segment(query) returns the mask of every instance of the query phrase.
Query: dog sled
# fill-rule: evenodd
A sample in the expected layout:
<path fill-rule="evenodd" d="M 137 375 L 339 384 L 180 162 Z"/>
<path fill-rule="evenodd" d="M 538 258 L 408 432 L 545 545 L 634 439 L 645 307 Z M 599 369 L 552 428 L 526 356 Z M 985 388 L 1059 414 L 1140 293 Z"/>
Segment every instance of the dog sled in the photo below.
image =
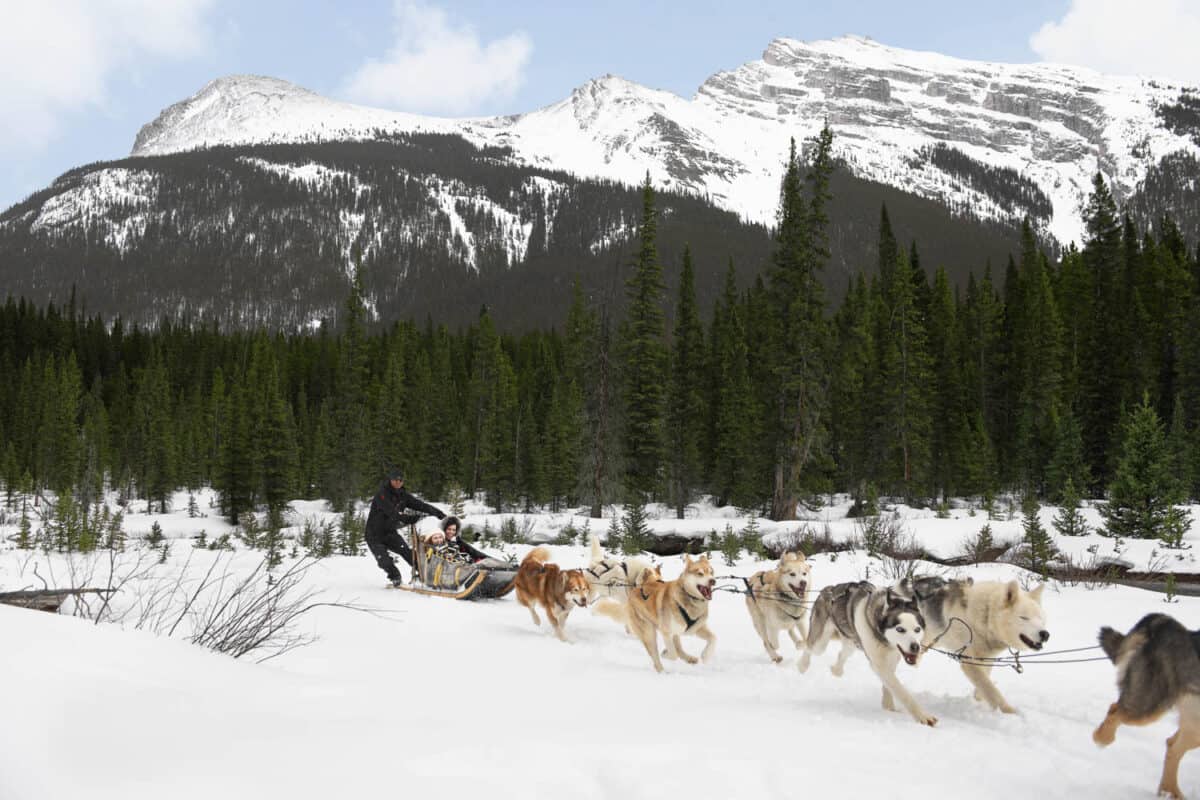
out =
<path fill-rule="evenodd" d="M 475 562 L 464 559 L 447 558 L 437 553 L 434 547 L 422 541 L 414 526 L 410 526 L 410 538 L 414 561 L 413 578 L 412 583 L 395 587 L 401 590 L 424 595 L 446 597 L 462 600 L 500 598 L 512 591 L 518 567 L 516 563 L 490 558 Z"/>

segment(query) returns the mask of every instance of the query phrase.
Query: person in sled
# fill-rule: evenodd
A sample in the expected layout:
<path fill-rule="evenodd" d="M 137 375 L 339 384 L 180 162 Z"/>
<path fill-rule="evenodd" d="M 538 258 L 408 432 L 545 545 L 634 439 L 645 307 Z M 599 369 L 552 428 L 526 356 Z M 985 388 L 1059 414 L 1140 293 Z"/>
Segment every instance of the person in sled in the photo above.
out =
<path fill-rule="evenodd" d="M 443 548 L 459 553 L 468 561 L 474 563 L 483 561 L 489 557 L 474 547 L 459 535 L 461 527 L 460 519 L 451 515 L 443 518 L 440 523 L 440 528 L 444 538 Z"/>
<path fill-rule="evenodd" d="M 385 481 L 372 499 L 366 525 L 365 539 L 368 547 L 378 566 L 385 571 L 390 582 L 396 586 L 403 584 L 402 576 L 390 553 L 397 553 L 412 567 L 414 563 L 411 548 L 397 529 L 416 521 L 416 517 L 403 513 L 407 509 L 435 516 L 441 521 L 447 516 L 443 511 L 418 499 L 404 489 L 404 476 L 402 470 L 394 469 L 389 472 Z"/>

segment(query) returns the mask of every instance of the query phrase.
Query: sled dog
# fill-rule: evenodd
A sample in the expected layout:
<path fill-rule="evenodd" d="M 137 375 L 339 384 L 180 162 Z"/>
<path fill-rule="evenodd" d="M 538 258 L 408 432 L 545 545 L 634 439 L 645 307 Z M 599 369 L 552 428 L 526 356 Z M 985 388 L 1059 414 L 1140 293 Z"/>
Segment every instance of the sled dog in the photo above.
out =
<path fill-rule="evenodd" d="M 948 580 L 938 577 L 921 577 L 901 583 L 901 588 L 909 586 L 927 623 L 925 645 L 979 659 L 993 658 L 1007 650 L 1040 650 L 1049 638 L 1041 602 L 1044 583 L 1030 592 L 1023 591 L 1017 581 L 1004 582 L 998 581 L 976 582 L 972 579 Z M 975 689 L 975 698 L 1005 713 L 1015 713 L 1015 709 L 1005 699 L 990 678 L 990 666 L 968 661 L 960 662 L 962 670 Z"/>
<path fill-rule="evenodd" d="M 542 624 L 535 607 L 540 604 L 544 609 L 557 637 L 566 642 L 564 626 L 573 606 L 585 607 L 588 602 L 589 586 L 580 569 L 563 570 L 548 561 L 550 553 L 546 547 L 537 547 L 522 560 L 514 581 L 518 603 L 529 609 L 535 626 Z"/>
<path fill-rule="evenodd" d="M 658 650 L 658 635 L 662 635 L 665 647 L 662 654 L 670 659 L 681 658 L 691 665 L 700 660 L 708 662 L 715 648 L 716 638 L 706 625 L 715 578 L 707 554 L 694 561 L 685 554 L 683 572 L 676 580 L 662 581 L 656 570 L 646 570 L 642 584 L 630 591 L 627 603 L 623 604 L 613 598 L 601 598 L 594 611 L 626 625 L 627 629 L 643 643 L 657 672 L 663 672 L 663 667 Z M 699 659 L 683 650 L 680 639 L 685 634 L 702 638 L 706 644 Z"/>
<path fill-rule="evenodd" d="M 1109 627 L 1102 628 L 1099 634 L 1100 646 L 1117 667 L 1118 700 L 1109 707 L 1106 717 L 1093 734 L 1093 740 L 1102 747 L 1113 743 L 1119 725 L 1144 725 L 1155 721 L 1174 707 L 1179 713 L 1178 729 L 1166 742 L 1166 751 L 1158 794 L 1182 800 L 1183 796 L 1178 784 L 1178 767 L 1186 752 L 1200 746 L 1200 631 L 1190 631 L 1175 619 L 1165 614 L 1152 613 L 1145 616 L 1125 635 Z"/>
<path fill-rule="evenodd" d="M 599 597 L 613 597 L 624 602 L 631 587 L 639 585 L 643 574 L 652 565 L 645 558 L 635 557 L 622 560 L 614 557 L 605 555 L 596 534 L 592 533 L 589 538 L 590 550 L 590 564 L 584 571 L 584 575 L 590 586 L 589 602 L 595 601 Z"/>
<path fill-rule="evenodd" d="M 830 672 L 841 677 L 847 659 L 855 649 L 861 650 L 882 683 L 882 704 L 884 709 L 896 711 L 895 700 L 899 701 L 918 723 L 935 726 L 938 720 L 923 710 L 898 679 L 895 669 L 902 658 L 909 666 L 916 666 L 921 656 L 924 620 L 912 596 L 892 588 L 882 588 L 863 581 L 833 585 L 822 589 L 813 605 L 806 649 L 798 665 L 801 672 L 808 671 L 812 654 L 822 654 L 832 639 L 841 639 L 842 648 Z"/>
<path fill-rule="evenodd" d="M 810 579 L 810 566 L 803 553 L 784 552 L 775 570 L 760 571 L 747 580 L 746 605 L 756 629 L 770 658 L 778 664 L 783 658 L 779 651 L 779 633 L 786 630 L 797 650 L 803 649 L 808 630 L 809 604 L 805 602 Z"/>

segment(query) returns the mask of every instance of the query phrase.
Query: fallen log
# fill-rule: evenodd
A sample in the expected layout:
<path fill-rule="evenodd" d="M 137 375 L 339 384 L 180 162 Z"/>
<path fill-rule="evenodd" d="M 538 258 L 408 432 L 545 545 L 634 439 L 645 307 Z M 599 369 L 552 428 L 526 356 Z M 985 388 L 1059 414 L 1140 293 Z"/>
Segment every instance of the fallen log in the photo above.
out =
<path fill-rule="evenodd" d="M 63 589 L 26 590 L 7 592 L 0 592 L 0 604 L 4 604 L 56 613 L 67 597 L 89 594 L 105 595 L 116 591 L 110 588 L 69 588 Z"/>

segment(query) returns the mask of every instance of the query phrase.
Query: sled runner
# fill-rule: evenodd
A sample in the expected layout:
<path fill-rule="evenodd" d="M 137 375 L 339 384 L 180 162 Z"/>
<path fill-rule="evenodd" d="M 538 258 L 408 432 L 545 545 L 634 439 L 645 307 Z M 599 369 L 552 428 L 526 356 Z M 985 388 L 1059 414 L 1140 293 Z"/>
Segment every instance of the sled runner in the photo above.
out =
<path fill-rule="evenodd" d="M 485 599 L 502 597 L 512 590 L 518 566 L 491 558 L 478 562 L 450 559 L 438 554 L 433 547 L 421 541 L 414 526 L 410 526 L 410 537 L 414 560 L 413 583 L 394 587 L 401 590 L 426 595 L 448 597 L 456 599 Z"/>

